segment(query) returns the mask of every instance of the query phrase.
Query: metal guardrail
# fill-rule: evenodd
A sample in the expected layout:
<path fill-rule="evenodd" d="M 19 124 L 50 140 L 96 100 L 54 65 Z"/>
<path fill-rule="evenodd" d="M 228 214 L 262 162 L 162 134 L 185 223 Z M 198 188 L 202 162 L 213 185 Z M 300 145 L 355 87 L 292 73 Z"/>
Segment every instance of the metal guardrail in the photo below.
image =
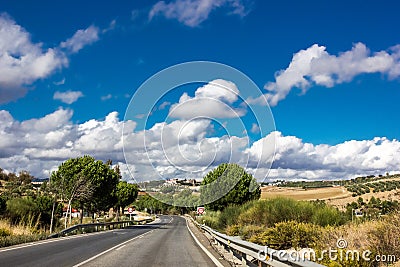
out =
<path fill-rule="evenodd" d="M 241 260 L 244 266 L 262 266 L 285 267 L 289 266 L 302 267 L 327 267 L 325 266 L 302 258 L 298 259 L 293 259 L 293 255 L 288 254 L 284 255 L 285 251 L 281 250 L 276 250 L 249 242 L 236 237 L 232 237 L 218 232 L 207 226 L 199 224 L 190 217 L 193 222 L 200 228 L 212 236 L 214 240 L 215 245 L 222 247 L 230 252 L 238 259 Z"/>
<path fill-rule="evenodd" d="M 47 238 L 52 238 L 64 236 L 71 234 L 95 232 L 108 230 L 119 229 L 124 228 L 131 225 L 134 225 L 134 223 L 148 222 L 149 221 L 145 219 L 139 220 L 141 221 L 136 220 L 115 222 L 102 222 L 96 223 L 80 224 L 74 225 L 59 232 L 51 235 Z"/>

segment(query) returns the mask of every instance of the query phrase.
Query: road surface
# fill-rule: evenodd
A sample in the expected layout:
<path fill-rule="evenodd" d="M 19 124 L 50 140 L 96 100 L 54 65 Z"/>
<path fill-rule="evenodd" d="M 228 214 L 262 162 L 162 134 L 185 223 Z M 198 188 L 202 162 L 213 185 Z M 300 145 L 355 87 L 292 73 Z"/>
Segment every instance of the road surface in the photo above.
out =
<path fill-rule="evenodd" d="M 161 216 L 159 222 L 151 225 L 135 226 L 129 228 L 91 234 L 54 239 L 13 247 L 0 249 L 0 260 L 1 266 L 50 266 L 54 267 L 63 266 L 173 266 L 215 266 L 209 258 L 195 243 L 187 229 L 185 219 L 177 216 Z"/>

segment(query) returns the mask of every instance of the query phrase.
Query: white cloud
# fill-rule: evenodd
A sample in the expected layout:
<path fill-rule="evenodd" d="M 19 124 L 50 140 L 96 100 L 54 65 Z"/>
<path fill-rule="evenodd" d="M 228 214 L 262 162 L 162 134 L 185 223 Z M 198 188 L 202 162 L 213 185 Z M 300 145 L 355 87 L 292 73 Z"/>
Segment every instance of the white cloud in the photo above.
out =
<path fill-rule="evenodd" d="M 92 25 L 86 29 L 81 29 L 76 32 L 73 36 L 60 44 L 60 47 L 65 48 L 71 52 L 76 53 L 84 47 L 93 43 L 99 40 L 99 31 L 100 31 L 98 27 Z"/>
<path fill-rule="evenodd" d="M 67 56 L 62 48 L 65 48 L 74 53 L 77 52 L 85 46 L 98 40 L 98 28 L 94 26 L 76 32 L 73 37 L 60 44 L 61 47 L 43 48 L 43 43 L 33 43 L 30 34 L 21 26 L 16 23 L 11 17 L 4 13 L 0 13 L 0 104 L 15 100 L 22 97 L 27 93 L 28 87 L 38 80 L 44 79 L 48 77 L 56 71 L 68 66 L 69 61 Z"/>
<path fill-rule="evenodd" d="M 3 13 L 0 16 L 0 104 L 16 99 L 25 95 L 28 90 L 24 87 L 39 79 L 45 78 L 55 71 L 68 64 L 68 61 L 65 56 L 54 48 L 43 49 L 41 43 L 31 43 L 30 34 L 7 15 Z"/>
<path fill-rule="evenodd" d="M 284 136 L 279 132 L 274 132 L 256 142 L 244 152 L 249 153 L 251 161 L 256 161 L 261 160 L 267 167 L 272 154 L 271 148 L 267 145 L 272 143 L 267 139 L 275 138 L 276 145 L 275 158 L 272 167 L 272 173 L 280 173 L 281 178 L 306 178 L 310 179 L 323 178 L 327 179 L 332 178 L 348 178 L 360 174 L 376 174 L 383 173 L 387 171 L 399 171 L 400 160 L 397 156 L 400 152 L 400 143 L 397 139 L 389 140 L 384 137 L 377 137 L 371 140 L 363 140 L 359 141 L 353 140 L 348 141 L 335 145 L 314 145 L 310 143 L 305 143 L 300 139 L 294 136 Z M 284 174 L 291 170 L 289 177 Z"/>
<path fill-rule="evenodd" d="M 112 98 L 112 94 L 108 94 L 104 96 L 101 96 L 101 100 L 104 101 L 108 100 Z"/>
<path fill-rule="evenodd" d="M 191 119 L 199 117 L 218 118 L 237 118 L 246 114 L 246 110 L 242 108 L 234 108 L 233 106 L 238 100 L 239 91 L 235 84 L 229 81 L 218 79 L 212 81 L 205 85 L 199 88 L 195 92 L 195 97 L 190 97 L 186 92 L 181 96 L 178 103 L 174 104 L 170 107 L 169 116 L 175 118 Z"/>
<path fill-rule="evenodd" d="M 75 102 L 80 98 L 84 96 L 82 92 L 80 91 L 73 91 L 69 90 L 65 92 L 62 92 L 56 91 L 53 96 L 53 99 L 62 101 L 62 102 L 67 104 L 71 104 Z"/>
<path fill-rule="evenodd" d="M 63 79 L 57 82 L 53 82 L 54 85 L 61 85 L 65 84 L 66 78 L 65 80 L 65 76 Z"/>
<path fill-rule="evenodd" d="M 170 123 L 158 123 L 146 130 L 137 130 L 135 121 L 124 122 L 119 120 L 117 112 L 111 112 L 103 119 L 94 119 L 81 123 L 72 122 L 72 109 L 59 109 L 41 118 L 19 121 L 15 120 L 9 112 L 4 110 L 0 110 L 0 167 L 9 171 L 27 170 L 37 177 L 46 177 L 63 161 L 71 157 L 76 157 L 88 154 L 102 160 L 112 159 L 114 163 L 118 162 L 123 170 L 124 179 L 129 180 L 128 169 L 137 180 L 142 180 L 178 177 L 202 178 L 209 170 L 224 162 L 237 162 L 245 167 L 261 181 L 268 172 L 268 179 L 327 179 L 350 178 L 360 175 L 378 174 L 400 171 L 400 141 L 379 137 L 368 140 L 351 140 L 335 145 L 304 143 L 300 138 L 293 136 L 285 136 L 280 132 L 273 132 L 249 145 L 248 137 L 227 136 L 207 137 L 213 129 L 210 120 L 203 119 L 191 120 L 177 120 Z"/>
<path fill-rule="evenodd" d="M 117 23 L 116 19 L 115 19 L 111 21 L 108 27 L 102 30 L 102 33 L 106 33 L 115 29 L 117 24 Z"/>
<path fill-rule="evenodd" d="M 149 14 L 149 20 L 152 20 L 156 16 L 160 14 L 164 16 L 168 19 L 176 19 L 187 26 L 194 27 L 200 25 L 203 21 L 207 20 L 211 12 L 216 9 L 225 6 L 229 8 L 231 14 L 235 14 L 243 17 L 248 13 L 241 0 L 176 0 L 167 4 L 165 1 L 160 1 L 155 4 L 152 8 Z"/>
<path fill-rule="evenodd" d="M 168 106 L 171 105 L 171 102 L 165 101 L 163 103 L 162 102 L 158 108 L 159 110 L 163 110 L 164 109 Z"/>
<path fill-rule="evenodd" d="M 400 76 L 400 45 L 389 48 L 388 51 L 381 51 L 373 53 L 362 43 L 356 43 L 351 50 L 335 55 L 331 55 L 326 51 L 326 47 L 315 44 L 305 50 L 301 50 L 294 55 L 291 62 L 287 68 L 278 72 L 275 76 L 275 82 L 270 82 L 266 84 L 264 88 L 269 91 L 263 96 L 256 99 L 248 99 L 249 103 L 265 104 L 265 97 L 271 106 L 275 106 L 280 101 L 286 98 L 286 97 L 293 88 L 300 88 L 304 94 L 312 85 L 330 87 L 345 82 L 349 82 L 356 76 L 360 74 L 377 73 L 385 74 L 391 79 L 395 78 Z"/>
<path fill-rule="evenodd" d="M 260 127 L 255 123 L 253 123 L 251 129 L 249 130 L 253 133 L 259 133 L 260 131 Z"/>

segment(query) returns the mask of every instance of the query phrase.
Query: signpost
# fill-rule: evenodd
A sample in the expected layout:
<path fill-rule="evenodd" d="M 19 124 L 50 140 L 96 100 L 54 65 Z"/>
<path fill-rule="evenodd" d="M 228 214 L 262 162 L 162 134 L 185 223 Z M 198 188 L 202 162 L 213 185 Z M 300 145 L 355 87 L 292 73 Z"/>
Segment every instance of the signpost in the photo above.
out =
<path fill-rule="evenodd" d="M 204 207 L 197 207 L 197 213 L 198 215 L 202 215 L 204 213 L 205 209 Z"/>
<path fill-rule="evenodd" d="M 135 209 L 133 207 L 129 207 L 128 210 L 128 212 L 130 216 L 130 220 L 131 220 L 131 216 L 133 212 Z"/>

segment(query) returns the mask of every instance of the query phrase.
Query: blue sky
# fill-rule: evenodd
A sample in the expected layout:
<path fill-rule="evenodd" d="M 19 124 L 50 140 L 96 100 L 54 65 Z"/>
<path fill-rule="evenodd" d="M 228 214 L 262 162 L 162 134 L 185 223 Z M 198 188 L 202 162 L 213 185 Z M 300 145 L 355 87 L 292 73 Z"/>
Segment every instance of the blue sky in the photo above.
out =
<path fill-rule="evenodd" d="M 217 62 L 231 66 L 247 75 L 260 89 L 270 104 L 276 127 L 274 138 L 277 147 L 274 163 L 266 158 L 250 159 L 261 164 L 261 169 L 268 169 L 271 164 L 270 178 L 349 178 L 355 175 L 398 171 L 399 136 L 397 100 L 400 96 L 400 36 L 395 32 L 400 22 L 397 1 L 282 1 L 275 2 L 255 0 L 175 0 L 171 1 L 122 1 L 113 3 L 80 1 L 57 2 L 51 1 L 5 1 L 0 6 L 0 108 L 3 112 L 2 121 L 0 167 L 10 171 L 27 169 L 37 176 L 46 176 L 65 158 L 90 153 L 102 159 L 110 158 L 129 169 L 134 177 L 143 175 L 147 167 L 139 164 L 141 158 L 131 157 L 132 162 L 126 162 L 118 139 L 123 131 L 114 129 L 121 126 L 129 101 L 141 84 L 157 72 L 176 64 L 198 60 Z M 268 133 L 250 132 L 252 122 L 251 111 L 239 118 L 248 128 L 246 134 L 229 118 L 219 120 L 222 124 L 231 120 L 229 132 L 237 138 L 249 137 L 248 143 L 232 153 L 239 159 L 256 157 L 254 143 L 267 137 Z M 170 102 L 166 107 L 153 114 L 146 129 L 150 131 L 156 122 L 162 123 L 173 105 L 185 91 L 192 99 L 199 86 L 192 85 L 169 93 L 161 102 Z M 227 131 L 215 123 L 201 122 L 200 132 L 193 131 L 187 142 L 210 142 L 213 136 L 222 140 Z M 176 170 L 166 171 L 170 167 L 158 158 L 151 164 L 163 178 L 184 175 Z M 57 123 L 47 131 L 29 135 L 24 123 L 34 129 L 47 116 Z M 25 55 L 34 62 L 11 67 L 5 53 L 18 61 Z M 268 107 L 256 102 L 253 94 L 248 104 L 256 109 L 266 111 Z M 43 62 L 33 61 L 44 55 L 50 56 L 50 49 L 54 57 Z M 20 36 L 23 44 L 18 46 L 12 36 Z M 236 85 L 241 94 L 246 95 L 248 89 Z M 137 156 L 138 147 L 125 150 Z M 240 109 L 239 102 L 224 103 Z M 201 164 L 211 168 L 219 161 Z M 96 144 L 88 147 L 88 140 L 96 140 Z M 19 141 L 10 141 L 12 136 L 20 137 Z M 347 161 L 358 158 L 352 166 Z M 139 135 L 139 127 L 134 128 L 135 135 Z M 94 150 L 96 146 L 101 148 L 104 143 L 104 150 Z M 256 173 L 252 163 L 248 169 Z M 173 123 L 173 119 L 167 122 L 167 127 Z M 55 138 L 49 143 L 49 134 Z M 221 78 L 217 72 L 215 79 Z M 176 121 L 184 121 L 180 116 Z"/>

